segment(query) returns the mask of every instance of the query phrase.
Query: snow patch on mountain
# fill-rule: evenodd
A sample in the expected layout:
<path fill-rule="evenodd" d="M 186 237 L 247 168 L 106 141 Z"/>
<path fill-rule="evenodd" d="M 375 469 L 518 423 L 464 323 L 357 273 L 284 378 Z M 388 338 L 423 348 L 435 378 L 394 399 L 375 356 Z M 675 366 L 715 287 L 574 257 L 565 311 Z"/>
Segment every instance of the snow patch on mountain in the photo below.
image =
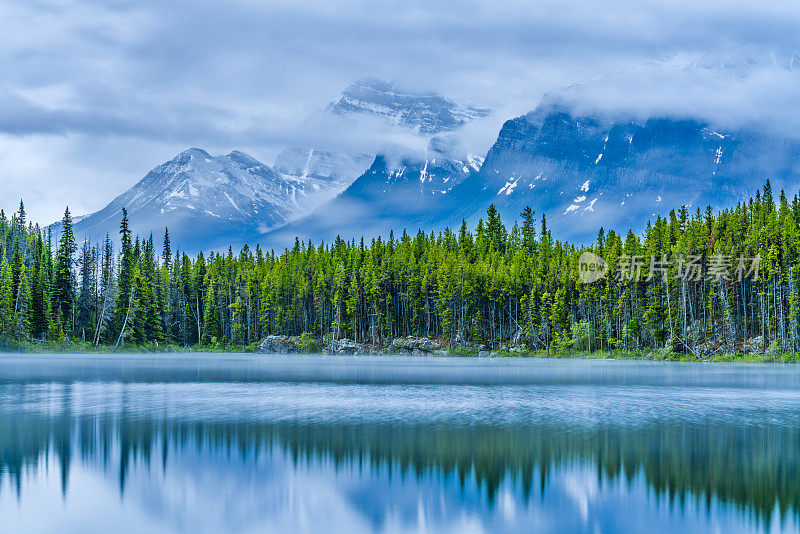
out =
<path fill-rule="evenodd" d="M 255 225 L 265 231 L 273 229 L 297 217 L 301 213 L 297 198 L 306 195 L 315 183 L 312 179 L 300 181 L 285 178 L 251 156 L 238 151 L 215 157 L 197 147 L 182 152 L 174 158 L 150 171 L 144 178 L 101 210 L 84 217 L 74 224 L 78 237 L 98 241 L 103 239 L 107 233 L 116 238 L 123 208 L 127 209 L 132 230 L 141 235 L 155 234 L 161 235 L 167 227 L 175 241 L 184 247 L 192 247 L 194 243 L 210 247 L 216 237 L 234 240 L 243 232 L 250 232 Z"/>
<path fill-rule="evenodd" d="M 435 93 L 421 94 L 401 90 L 394 84 L 374 79 L 364 79 L 347 88 L 337 100 L 328 105 L 326 111 L 339 116 L 368 115 L 382 118 L 388 125 L 407 129 L 423 135 L 431 135 L 457 129 L 470 121 L 488 116 L 490 110 L 481 108 L 459 104 Z"/>
<path fill-rule="evenodd" d="M 408 158 L 398 147 L 392 146 L 394 134 L 416 139 L 420 147 L 429 146 L 431 165 L 436 166 L 436 157 L 453 159 L 464 176 L 479 171 L 483 158 L 467 154 L 461 159 L 436 151 L 443 148 L 447 153 L 455 142 L 447 137 L 469 122 L 487 117 L 490 110 L 457 103 L 435 93 L 417 93 L 401 90 L 394 84 L 374 79 L 363 79 L 346 88 L 339 97 L 331 102 L 320 112 L 309 118 L 304 125 L 306 129 L 339 132 L 359 130 L 366 120 L 372 130 L 371 143 L 376 143 L 375 139 L 383 139 L 387 145 L 380 147 L 380 151 L 393 160 Z M 319 146 L 287 147 L 277 157 L 273 168 L 286 179 L 314 179 L 313 193 L 300 200 L 300 207 L 310 211 L 339 195 L 370 167 L 375 157 L 375 148 L 368 145 L 350 147 L 344 151 L 334 138 L 321 142 Z M 429 183 L 424 189 L 434 194 L 446 192 L 461 180 L 446 179 L 436 180 L 434 175 L 423 170 L 419 183 Z"/>

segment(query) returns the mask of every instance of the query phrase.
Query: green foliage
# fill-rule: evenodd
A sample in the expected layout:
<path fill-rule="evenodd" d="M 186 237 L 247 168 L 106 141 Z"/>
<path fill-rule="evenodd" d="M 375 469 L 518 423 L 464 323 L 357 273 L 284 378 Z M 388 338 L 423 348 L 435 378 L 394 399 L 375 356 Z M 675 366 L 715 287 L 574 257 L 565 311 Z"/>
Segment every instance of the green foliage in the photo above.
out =
<path fill-rule="evenodd" d="M 472 233 L 463 221 L 457 232 L 402 234 L 366 241 L 337 239 L 328 245 L 299 242 L 282 253 L 245 247 L 235 256 L 232 250 L 192 258 L 175 247 L 165 230 L 162 250 L 156 254 L 152 236 L 144 240 L 132 235 L 125 209 L 120 226 L 121 249 L 117 252 L 108 236 L 103 244 L 83 243 L 78 256 L 68 208 L 65 213 L 55 252 L 50 232 L 25 223 L 24 205 L 10 220 L 0 214 L 0 340 L 8 344 L 40 339 L 121 348 L 204 345 L 220 351 L 252 347 L 267 335 L 301 335 L 300 351 L 319 352 L 323 336 L 386 345 L 394 338 L 407 335 L 447 339 L 453 354 L 474 354 L 471 343 L 499 353 L 514 345 L 538 354 L 557 356 L 576 354 L 631 354 L 637 357 L 702 359 L 710 357 L 784 359 L 800 350 L 800 199 L 781 194 L 776 206 L 769 183 L 750 201 L 719 213 L 681 208 L 649 223 L 643 235 L 600 229 L 594 245 L 582 247 L 554 240 L 543 215 L 538 226 L 532 210 L 526 208 L 509 228 L 493 205 Z M 611 275 L 590 284 L 579 283 L 577 260 L 583 251 L 592 251 L 610 266 Z M 721 256 L 763 259 L 757 276 L 737 279 L 738 265 L 718 265 Z M 640 257 L 644 277 L 636 281 L 613 275 L 618 266 L 632 256 Z M 692 257 L 700 260 L 696 276 L 676 277 Z M 658 259 L 668 267 L 647 277 L 648 266 Z"/>
<path fill-rule="evenodd" d="M 305 332 L 301 334 L 299 341 L 296 344 L 299 353 L 313 354 L 322 352 L 323 347 L 321 341 L 308 332 Z"/>
<path fill-rule="evenodd" d="M 477 356 L 479 353 L 479 349 L 470 347 L 464 347 L 459 346 L 452 348 L 448 351 L 448 355 L 455 356 L 462 356 L 466 357 L 473 356 Z"/>
<path fill-rule="evenodd" d="M 53 305 L 57 308 L 67 332 L 72 328 L 76 290 L 75 275 L 73 271 L 74 255 L 77 249 L 72 228 L 72 221 L 69 209 L 67 206 L 62 220 L 61 235 L 55 258 L 55 279 L 53 287 L 52 298 Z"/>

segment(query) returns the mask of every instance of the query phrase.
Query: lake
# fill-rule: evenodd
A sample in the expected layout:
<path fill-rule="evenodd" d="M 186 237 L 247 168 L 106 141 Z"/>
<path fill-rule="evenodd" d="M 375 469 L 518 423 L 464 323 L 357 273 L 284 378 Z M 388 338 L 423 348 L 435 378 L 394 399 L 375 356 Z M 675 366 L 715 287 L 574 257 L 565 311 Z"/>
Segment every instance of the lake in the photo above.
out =
<path fill-rule="evenodd" d="M 498 359 L 365 356 L 278 356 L 223 354 L 173 355 L 0 355 L 0 532 L 214 532 L 345 532 L 349 534 L 379 532 L 800 532 L 800 367 L 775 365 L 696 364 L 587 360 Z"/>

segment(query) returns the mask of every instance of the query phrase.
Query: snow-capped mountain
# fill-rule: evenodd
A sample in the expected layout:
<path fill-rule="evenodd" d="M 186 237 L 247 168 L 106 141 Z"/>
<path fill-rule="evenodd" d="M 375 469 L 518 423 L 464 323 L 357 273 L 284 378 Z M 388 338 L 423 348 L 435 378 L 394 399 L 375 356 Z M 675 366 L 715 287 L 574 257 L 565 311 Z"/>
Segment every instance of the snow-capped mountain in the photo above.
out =
<path fill-rule="evenodd" d="M 677 54 L 608 76 L 582 82 L 544 96 L 536 110 L 505 122 L 480 171 L 451 190 L 436 213 L 431 213 L 429 227 L 456 226 L 464 217 L 473 225 L 491 203 L 511 223 L 526 205 L 548 218 L 549 226 L 557 238 L 585 242 L 594 241 L 599 228 L 640 231 L 654 218 L 685 205 L 692 210 L 731 207 L 753 195 L 769 179 L 775 192 L 784 189 L 792 197 L 800 187 L 800 134 L 782 127 L 783 122 L 775 117 L 787 111 L 770 103 L 770 93 L 759 92 L 766 73 L 788 82 L 797 78 L 795 55 L 755 49 L 725 58 L 694 54 Z M 740 99 L 727 100 L 728 94 L 747 95 L 745 106 Z"/>
<path fill-rule="evenodd" d="M 468 152 L 455 136 L 437 136 L 430 139 L 425 153 L 420 156 L 394 157 L 388 154 L 380 154 L 369 170 L 350 185 L 340 197 L 345 198 L 357 198 L 367 202 L 393 202 L 391 198 L 400 195 L 421 202 L 432 197 L 444 195 L 471 175 L 479 171 L 483 162 L 483 158 Z"/>
<path fill-rule="evenodd" d="M 769 121 L 714 121 L 706 111 L 686 102 L 671 110 L 638 101 L 604 103 L 603 96 L 618 95 L 614 80 L 603 79 L 575 85 L 544 98 L 536 110 L 505 122 L 484 161 L 457 155 L 439 134 L 431 139 L 424 158 L 380 158 L 339 197 L 301 220 L 271 233 L 267 242 L 286 241 L 293 235 L 329 240 L 336 236 L 368 236 L 403 230 L 456 228 L 464 218 L 473 226 L 492 203 L 510 224 L 527 205 L 546 217 L 556 238 L 593 242 L 600 227 L 639 231 L 651 220 L 681 206 L 696 209 L 731 207 L 753 195 L 769 179 L 775 192 L 784 189 L 791 197 L 800 189 L 800 135 L 770 127 Z M 652 72 L 661 69 L 679 70 L 688 80 L 707 75 L 724 87 L 727 79 L 748 79 L 751 71 L 761 68 L 757 60 L 716 62 L 678 57 L 643 67 L 645 80 L 661 79 Z"/>
<path fill-rule="evenodd" d="M 394 85 L 374 80 L 355 83 L 307 123 L 310 128 L 323 116 L 333 139 L 338 132 L 355 129 L 365 119 L 370 121 L 374 135 L 402 133 L 430 146 L 424 155 L 402 163 L 402 167 L 414 167 L 418 159 L 420 169 L 414 182 L 416 190 L 405 185 L 402 169 L 386 169 L 388 184 L 381 187 L 369 186 L 366 172 L 375 159 L 374 147 L 353 145 L 349 152 L 338 149 L 335 139 L 318 147 L 285 148 L 272 167 L 238 151 L 214 158 L 200 148 L 189 149 L 154 169 L 133 187 L 100 211 L 83 217 L 75 223 L 75 232 L 80 239 L 103 240 L 106 233 L 117 237 L 123 207 L 127 208 L 132 230 L 143 237 L 152 232 L 159 239 L 167 227 L 175 242 L 186 251 L 256 242 L 261 235 L 307 214 L 352 186 L 354 192 L 341 195 L 377 206 L 392 204 L 379 197 L 398 197 L 413 190 L 418 195 L 443 194 L 480 166 L 481 159 L 467 154 L 460 146 L 455 132 L 468 121 L 486 116 L 487 110 L 460 105 L 438 95 L 401 92 Z M 386 143 L 386 153 L 396 151 L 396 147 Z M 335 204 L 321 211 L 328 214 Z M 360 176 L 365 176 L 356 184 L 352 183 Z"/>
<path fill-rule="evenodd" d="M 453 144 L 453 139 L 445 140 L 446 136 L 472 121 L 487 117 L 490 110 L 457 103 L 438 94 L 403 91 L 393 84 L 373 79 L 366 79 L 357 82 L 349 87 L 323 110 L 308 119 L 304 125 L 306 129 L 331 131 L 331 139 L 321 141 L 317 146 L 287 147 L 278 155 L 274 167 L 276 171 L 290 179 L 314 178 L 324 185 L 309 203 L 310 207 L 318 206 L 342 193 L 355 179 L 364 174 L 374 161 L 376 152 L 393 151 L 391 134 L 403 134 L 427 143 L 433 136 L 444 135 L 442 143 Z M 366 122 L 371 132 L 369 142 L 361 145 L 356 141 L 347 149 L 342 149 L 336 137 L 342 133 L 363 128 Z"/>
<path fill-rule="evenodd" d="M 122 214 L 122 207 L 127 208 L 132 230 L 141 235 L 155 234 L 158 240 L 168 226 L 174 242 L 184 249 L 196 249 L 214 246 L 217 240 L 228 240 L 242 233 L 251 236 L 268 231 L 294 219 L 300 211 L 300 199 L 320 186 L 314 179 L 298 180 L 287 179 L 247 154 L 235 151 L 223 156 L 213 157 L 200 148 L 192 148 L 150 171 L 143 179 L 100 211 L 81 218 L 74 226 L 76 236 L 100 242 L 107 232 L 116 238 Z"/>
<path fill-rule="evenodd" d="M 278 156 L 273 167 L 275 171 L 290 180 L 297 180 L 302 181 L 308 178 L 315 180 L 321 185 L 315 197 L 307 199 L 309 207 L 313 207 L 335 196 L 345 188 L 370 165 L 371 160 L 375 157 L 364 154 L 351 154 L 309 147 L 301 148 L 290 148 L 286 147 Z"/>
<path fill-rule="evenodd" d="M 460 104 L 434 93 L 413 93 L 400 90 L 393 84 L 373 79 L 366 79 L 357 82 L 345 90 L 339 99 L 328 105 L 325 111 L 338 116 L 370 115 L 383 118 L 388 124 L 427 135 L 433 135 L 457 129 L 470 121 L 485 117 L 489 114 L 489 110 Z"/>
<path fill-rule="evenodd" d="M 453 188 L 467 179 L 470 175 L 479 171 L 484 161 L 483 157 L 468 152 L 461 144 L 459 139 L 455 136 L 437 136 L 430 139 L 422 166 L 419 172 L 419 189 L 421 193 L 433 196 L 447 194 Z M 406 174 L 406 167 L 402 167 L 394 171 L 395 176 L 402 176 Z M 420 162 L 416 162 L 418 167 Z"/>
<path fill-rule="evenodd" d="M 443 215 L 439 211 L 444 204 L 443 199 L 450 191 L 479 171 L 483 162 L 483 158 L 467 152 L 456 136 L 444 135 L 432 137 L 423 156 L 398 158 L 379 154 L 368 170 L 360 176 L 341 194 L 304 217 L 269 234 L 266 241 L 269 246 L 283 246 L 298 237 L 304 240 L 331 242 L 337 235 L 373 237 L 386 234 L 389 229 L 415 231 L 419 228 L 428 228 Z"/>
<path fill-rule="evenodd" d="M 362 80 L 347 89 L 324 110 L 325 121 L 333 120 L 343 130 L 364 119 L 372 120 L 376 133 L 401 133 L 426 143 L 424 150 L 412 150 L 387 143 L 380 147 L 378 154 L 366 157 L 366 152 L 348 153 L 317 149 L 286 149 L 278 158 L 276 169 L 288 177 L 309 176 L 344 185 L 337 191 L 334 187 L 325 191 L 330 197 L 305 216 L 270 234 L 266 240 L 269 246 L 283 247 L 292 242 L 295 238 L 330 241 L 338 235 L 357 235 L 374 236 L 385 233 L 388 227 L 397 228 L 427 226 L 430 221 L 430 212 L 442 203 L 439 199 L 480 169 L 484 158 L 468 151 L 461 139 L 461 129 L 470 122 L 486 118 L 490 110 L 459 104 L 436 94 L 416 94 L 402 91 L 392 84 L 374 80 Z M 349 174 L 363 165 L 356 175 Z"/>
<path fill-rule="evenodd" d="M 550 227 L 559 238 L 591 242 L 601 226 L 619 230 L 642 229 L 646 222 L 683 205 L 696 209 L 729 207 L 751 196 L 769 179 L 775 190 L 783 188 L 794 194 L 800 185 L 800 140 L 746 128 L 721 131 L 702 121 L 657 116 L 643 121 L 617 121 L 601 116 L 576 115 L 557 105 L 546 104 L 530 114 L 506 121 L 479 174 L 453 189 L 447 199 L 450 225 L 462 217 L 475 221 L 492 202 L 509 219 L 515 218 L 527 204 L 540 215 L 546 213 Z"/>

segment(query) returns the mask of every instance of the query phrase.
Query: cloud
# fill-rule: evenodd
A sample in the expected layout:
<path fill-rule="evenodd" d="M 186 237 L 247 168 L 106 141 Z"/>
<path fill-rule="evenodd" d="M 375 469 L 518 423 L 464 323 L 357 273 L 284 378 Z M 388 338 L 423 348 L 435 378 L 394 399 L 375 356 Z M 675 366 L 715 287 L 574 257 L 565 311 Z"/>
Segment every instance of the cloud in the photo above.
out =
<path fill-rule="evenodd" d="M 779 135 L 796 136 L 800 125 L 800 109 L 796 104 L 796 96 L 800 90 L 800 63 L 794 54 L 781 56 L 771 50 L 754 50 L 748 47 L 737 47 L 737 54 L 725 56 L 702 54 L 675 54 L 663 60 L 649 62 L 638 67 L 574 85 L 546 96 L 543 101 L 555 100 L 571 107 L 579 114 L 602 114 L 616 119 L 625 118 L 643 120 L 655 116 L 703 120 L 723 130 L 736 130 L 740 128 L 759 128 Z"/>
<path fill-rule="evenodd" d="M 800 48 L 800 3 L 783 1 L 769 3 L 673 0 L 600 2 L 580 0 L 565 8 L 563 1 L 467 1 L 421 0 L 302 2 L 295 1 L 125 0 L 0 0 L 0 154 L 39 154 L 38 163 L 4 161 L 6 179 L 0 186 L 2 198 L 30 197 L 30 183 L 65 184 L 59 196 L 43 193 L 29 206 L 31 215 L 45 221 L 56 218 L 68 201 L 77 213 L 97 209 L 140 178 L 147 170 L 190 145 L 221 153 L 240 148 L 269 163 L 284 144 L 312 140 L 328 132 L 323 128 L 310 131 L 301 124 L 354 80 L 368 76 L 396 81 L 408 89 L 431 91 L 498 110 L 494 117 L 471 129 L 471 149 L 488 148 L 502 120 L 532 110 L 545 92 L 581 81 L 599 78 L 627 82 L 597 88 L 597 101 L 628 103 L 635 113 L 666 108 L 679 101 L 687 112 L 697 109 L 722 121 L 737 117 L 780 124 L 787 130 L 800 126 L 791 98 L 798 92 L 790 57 Z M 635 74 L 646 62 L 680 53 L 708 56 L 742 55 L 753 48 L 790 61 L 777 65 L 764 64 L 740 80 L 665 70 L 662 75 Z M 340 137 L 369 139 L 373 129 L 367 124 Z M 85 176 L 107 176 L 100 187 L 85 190 Z M 116 156 L 120 161 L 117 171 L 106 172 Z"/>

